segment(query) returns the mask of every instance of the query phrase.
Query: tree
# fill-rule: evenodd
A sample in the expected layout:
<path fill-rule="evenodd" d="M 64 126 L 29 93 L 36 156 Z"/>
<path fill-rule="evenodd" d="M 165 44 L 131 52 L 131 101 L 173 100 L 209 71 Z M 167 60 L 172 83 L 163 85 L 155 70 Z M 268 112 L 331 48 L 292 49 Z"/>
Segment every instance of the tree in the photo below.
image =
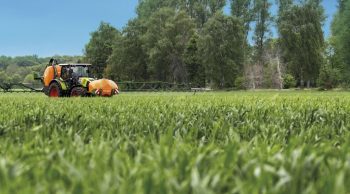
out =
<path fill-rule="evenodd" d="M 162 8 L 168 7 L 169 8 L 175 9 L 179 4 L 179 2 L 175 0 L 139 0 L 139 3 L 136 10 L 137 13 L 139 18 L 142 19 L 146 19 L 150 17 L 157 11 Z"/>
<path fill-rule="evenodd" d="M 23 79 L 24 78 L 19 75 L 19 74 L 16 74 L 12 75 L 10 78 L 9 76 L 10 83 L 22 83 Z"/>
<path fill-rule="evenodd" d="M 206 73 L 210 82 L 214 84 L 214 86 L 221 88 L 228 87 L 233 87 L 235 79 L 238 77 L 242 70 L 244 59 L 243 47 L 244 41 L 243 25 L 238 18 L 224 15 L 222 12 L 218 12 L 205 24 L 200 46 L 204 65 L 206 69 Z"/>
<path fill-rule="evenodd" d="M 280 12 L 278 20 L 278 28 L 281 39 L 281 44 L 283 52 L 283 56 L 288 66 L 289 70 L 298 81 L 299 85 L 304 88 L 305 80 L 308 88 L 313 83 L 315 84 L 319 74 L 319 70 L 323 61 L 324 40 L 322 28 L 322 24 L 324 20 L 324 11 L 319 0 L 305 0 L 298 4 L 286 4 Z"/>
<path fill-rule="evenodd" d="M 25 56 L 17 57 L 13 58 L 12 62 L 16 64 L 18 66 L 23 67 L 32 66 L 40 64 L 40 60 L 37 55 L 32 55 L 34 56 Z"/>
<path fill-rule="evenodd" d="M 188 81 L 192 86 L 197 87 L 205 87 L 206 84 L 205 69 L 203 65 L 200 57 L 199 48 L 199 38 L 200 38 L 198 34 L 194 34 L 187 45 L 184 55 L 184 60 L 186 64 L 186 66 L 188 77 Z"/>
<path fill-rule="evenodd" d="M 251 60 L 250 55 L 251 57 L 251 51 L 250 46 L 248 43 L 248 38 L 250 30 L 251 23 L 254 19 L 254 13 L 253 0 L 230 0 L 231 4 L 231 15 L 241 20 L 242 25 L 243 23 L 244 29 L 243 27 L 244 33 L 244 40 L 242 48 L 244 53 L 244 71 L 245 75 L 242 75 L 242 77 L 238 79 L 237 83 L 239 84 L 238 88 L 242 89 L 243 88 L 249 88 L 249 85 L 252 85 L 255 89 L 255 81 L 254 70 L 249 61 Z M 246 84 L 247 81 L 254 84 Z M 241 82 L 243 83 L 238 83 Z"/>
<path fill-rule="evenodd" d="M 147 60 L 148 56 L 142 47 L 143 44 L 142 39 L 142 35 L 145 33 L 146 29 L 142 23 L 139 19 L 129 20 L 127 27 L 123 30 L 122 37 L 116 41 L 113 48 L 113 52 L 108 61 L 108 68 L 106 69 L 106 73 L 110 78 L 118 80 L 139 81 L 143 81 L 148 79 L 147 64 Z"/>
<path fill-rule="evenodd" d="M 231 2 L 231 15 L 239 19 L 240 19 L 244 26 L 244 31 L 246 43 L 249 41 L 247 40 L 250 29 L 250 25 L 251 23 L 254 19 L 253 0 L 230 0 Z"/>
<path fill-rule="evenodd" d="M 271 5 L 268 1 L 269 0 L 255 0 L 254 3 L 254 10 L 256 17 L 256 23 L 254 37 L 256 49 L 256 56 L 257 60 L 260 65 L 264 65 L 263 54 L 264 56 L 264 45 L 266 40 L 267 40 L 270 30 L 270 26 L 272 19 L 269 9 L 270 9 Z"/>
<path fill-rule="evenodd" d="M 10 64 L 12 65 L 8 65 L 6 69 L 6 73 L 11 76 L 17 73 L 18 73 L 18 72 L 20 68 L 15 64 Z"/>
<path fill-rule="evenodd" d="M 290 74 L 285 74 L 283 77 L 283 87 L 284 89 L 288 89 L 292 88 L 296 86 L 296 81 L 294 77 Z"/>
<path fill-rule="evenodd" d="M 342 79 L 348 86 L 350 83 L 350 30 L 349 32 L 350 25 L 349 21 L 350 21 L 350 0 L 339 0 L 339 9 L 337 14 L 336 14 L 332 23 L 332 36 L 330 39 L 330 43 L 333 49 L 332 51 L 333 65 L 340 70 Z"/>
<path fill-rule="evenodd" d="M 288 8 L 289 10 L 293 4 L 293 0 L 276 0 L 276 1 L 278 5 L 278 15 L 279 19 L 287 10 L 288 12 Z"/>
<path fill-rule="evenodd" d="M 168 8 L 162 8 L 151 16 L 146 24 L 147 28 L 147 32 L 144 34 L 143 39 L 145 42 L 145 48 L 147 51 L 149 62 L 148 69 L 152 79 L 162 81 L 175 82 L 180 83 L 186 81 L 186 70 L 183 58 L 187 43 L 194 33 L 195 25 L 194 21 L 183 11 L 178 11 Z"/>
<path fill-rule="evenodd" d="M 3 71 L 0 71 L 0 84 L 3 83 L 7 83 L 11 80 L 10 79 L 7 74 Z"/>
<path fill-rule="evenodd" d="M 267 0 L 254 0 L 254 9 L 253 11 L 254 15 L 255 27 L 254 34 L 253 38 L 255 42 L 253 58 L 255 62 L 254 62 L 253 66 L 254 70 L 253 77 L 253 88 L 258 87 L 264 87 L 264 82 L 267 83 L 267 79 L 271 79 L 267 76 L 272 76 L 264 71 L 266 64 L 266 60 L 264 59 L 265 51 L 265 43 L 269 36 L 270 30 L 270 26 L 272 19 L 269 9 L 270 9 L 271 5 Z M 268 83 L 269 87 L 272 85 Z"/>
<path fill-rule="evenodd" d="M 101 23 L 97 31 L 91 33 L 91 38 L 89 42 L 85 47 L 85 57 L 87 62 L 93 64 L 95 68 L 93 69 L 93 73 L 98 77 L 102 77 L 104 69 L 106 68 L 107 61 L 113 50 L 113 45 L 116 40 L 120 37 L 120 32 L 109 24 L 107 23 L 101 22 Z"/>
<path fill-rule="evenodd" d="M 331 89 L 337 87 L 338 83 L 339 85 L 340 78 L 340 74 L 338 70 L 334 68 L 332 68 L 329 64 L 325 64 L 321 66 L 320 73 L 318 81 L 319 86 L 324 89 Z"/>
<path fill-rule="evenodd" d="M 346 4 L 350 1 L 346 0 L 338 0 L 338 4 L 339 12 L 341 13 L 345 11 L 346 11 L 346 7 L 349 6 Z"/>
<path fill-rule="evenodd" d="M 29 83 L 33 84 L 37 82 L 38 81 L 34 80 L 34 75 L 35 74 L 31 73 L 26 76 L 25 77 L 23 81 L 23 83 Z"/>
<path fill-rule="evenodd" d="M 141 0 L 137 8 L 137 12 L 140 19 L 147 20 L 151 15 L 157 11 L 162 8 L 170 8 L 174 10 L 182 10 L 186 12 L 190 17 L 196 21 L 198 27 L 201 29 L 208 20 L 211 17 L 218 11 L 222 10 L 226 4 L 226 0 Z"/>
<path fill-rule="evenodd" d="M 269 38 L 271 39 L 266 40 L 264 44 L 264 55 L 263 57 L 266 64 L 265 63 L 264 76 L 264 80 L 263 82 L 264 88 L 272 88 L 283 89 L 283 75 L 285 72 L 285 65 L 282 63 L 281 58 L 280 39 L 275 39 Z"/>
<path fill-rule="evenodd" d="M 11 64 L 12 58 L 11 57 L 1 56 L 0 57 L 0 68 L 2 69 L 6 69 L 7 66 Z"/>
<path fill-rule="evenodd" d="M 195 19 L 198 26 L 201 29 L 208 20 L 211 17 L 217 12 L 222 10 L 226 4 L 226 0 L 204 0 L 206 1 L 200 0 L 182 0 L 182 8 L 185 9 L 190 16 Z"/>

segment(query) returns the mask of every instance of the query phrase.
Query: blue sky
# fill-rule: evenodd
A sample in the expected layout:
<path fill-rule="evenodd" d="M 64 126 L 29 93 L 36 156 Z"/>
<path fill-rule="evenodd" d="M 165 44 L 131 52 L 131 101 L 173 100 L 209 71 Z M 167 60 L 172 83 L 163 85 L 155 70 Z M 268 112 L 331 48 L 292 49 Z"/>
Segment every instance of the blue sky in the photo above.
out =
<path fill-rule="evenodd" d="M 135 17 L 135 10 L 138 0 L 58 0 L 0 0 L 0 55 L 15 56 L 31 55 L 36 54 L 40 56 L 65 55 L 81 55 L 85 44 L 89 41 L 90 36 L 90 32 L 95 31 L 101 21 L 109 22 L 120 30 L 126 24 L 129 19 Z M 336 0 L 322 0 L 326 10 L 327 20 L 325 24 L 325 33 L 327 37 L 330 34 L 329 29 L 331 19 L 336 10 Z"/>

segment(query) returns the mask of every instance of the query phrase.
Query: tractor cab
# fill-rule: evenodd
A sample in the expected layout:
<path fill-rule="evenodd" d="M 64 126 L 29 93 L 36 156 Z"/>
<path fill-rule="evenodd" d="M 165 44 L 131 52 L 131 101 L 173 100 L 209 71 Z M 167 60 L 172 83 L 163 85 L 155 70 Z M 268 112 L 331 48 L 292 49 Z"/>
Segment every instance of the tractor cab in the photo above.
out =
<path fill-rule="evenodd" d="M 111 80 L 103 79 L 97 80 L 91 76 L 90 72 L 91 64 L 58 64 L 56 60 L 52 59 L 49 64 L 46 68 L 43 76 L 41 79 L 44 86 L 44 93 L 50 97 L 77 96 L 111 96 L 119 94 L 118 87 L 116 83 Z"/>
<path fill-rule="evenodd" d="M 73 65 L 65 64 L 61 64 L 61 75 L 62 79 L 67 80 L 71 78 L 88 77 L 90 77 L 90 70 L 89 70 L 91 65 L 89 64 L 77 64 Z"/>

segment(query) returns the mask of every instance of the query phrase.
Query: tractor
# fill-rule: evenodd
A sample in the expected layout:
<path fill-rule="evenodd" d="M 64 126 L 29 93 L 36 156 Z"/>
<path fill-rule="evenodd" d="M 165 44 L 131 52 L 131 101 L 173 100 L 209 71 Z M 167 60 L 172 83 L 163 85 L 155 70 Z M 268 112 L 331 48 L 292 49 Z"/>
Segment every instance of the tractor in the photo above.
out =
<path fill-rule="evenodd" d="M 111 97 L 119 94 L 118 85 L 114 81 L 106 79 L 99 79 L 92 78 L 90 72 L 91 64 L 58 64 L 56 59 L 51 59 L 44 72 L 44 75 L 41 77 L 35 74 L 35 80 L 41 80 L 43 86 L 43 91 L 47 96 L 52 97 L 79 97 L 96 96 Z"/>

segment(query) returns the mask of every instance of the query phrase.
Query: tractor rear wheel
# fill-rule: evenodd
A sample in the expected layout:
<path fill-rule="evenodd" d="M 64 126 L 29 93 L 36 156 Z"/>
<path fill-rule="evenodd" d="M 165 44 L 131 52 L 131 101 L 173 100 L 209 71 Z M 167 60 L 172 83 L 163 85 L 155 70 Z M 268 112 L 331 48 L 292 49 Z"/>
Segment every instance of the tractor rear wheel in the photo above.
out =
<path fill-rule="evenodd" d="M 62 95 L 62 91 L 60 86 L 57 82 L 53 82 L 49 87 L 48 94 L 49 97 L 53 97 L 53 98 L 57 97 L 61 97 Z"/>
<path fill-rule="evenodd" d="M 70 96 L 73 97 L 85 97 L 87 94 L 86 89 L 82 87 L 74 87 L 71 91 Z"/>

